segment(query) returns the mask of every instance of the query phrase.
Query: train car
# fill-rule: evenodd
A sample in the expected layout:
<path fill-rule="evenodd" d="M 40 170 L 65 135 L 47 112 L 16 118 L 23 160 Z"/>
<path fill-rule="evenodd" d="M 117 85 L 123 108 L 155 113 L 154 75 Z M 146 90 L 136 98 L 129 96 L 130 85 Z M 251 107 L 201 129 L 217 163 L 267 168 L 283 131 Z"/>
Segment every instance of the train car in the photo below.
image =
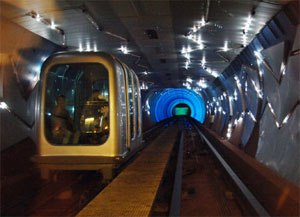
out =
<path fill-rule="evenodd" d="M 42 67 L 40 91 L 40 105 L 38 133 L 38 153 L 34 158 L 41 170 L 44 177 L 48 177 L 51 170 L 100 170 L 109 180 L 113 168 L 122 163 L 141 148 L 142 133 L 141 120 L 141 112 L 140 89 L 138 78 L 130 68 L 113 56 L 102 52 L 62 52 L 53 55 L 46 60 Z"/>

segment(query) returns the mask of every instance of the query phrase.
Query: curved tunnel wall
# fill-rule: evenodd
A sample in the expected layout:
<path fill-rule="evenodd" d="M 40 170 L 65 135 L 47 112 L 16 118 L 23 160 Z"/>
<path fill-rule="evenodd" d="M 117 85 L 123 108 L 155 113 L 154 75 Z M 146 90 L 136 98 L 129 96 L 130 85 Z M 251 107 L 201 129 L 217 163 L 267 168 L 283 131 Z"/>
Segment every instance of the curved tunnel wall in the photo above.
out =
<path fill-rule="evenodd" d="M 150 108 L 150 117 L 153 122 L 159 122 L 165 119 L 169 118 L 173 116 L 173 110 L 177 105 L 184 104 L 188 106 L 190 110 L 190 116 L 202 123 L 204 122 L 205 118 L 206 111 L 204 102 L 201 96 L 192 90 L 183 88 L 168 88 L 158 91 L 154 92 L 153 96 L 151 97 Z"/>
<path fill-rule="evenodd" d="M 300 14 L 297 8 L 297 2 L 292 2 L 276 15 L 256 36 L 252 42 L 248 45 L 213 84 L 211 87 L 205 89 L 205 95 L 207 102 L 207 117 L 204 124 L 216 132 L 222 137 L 241 149 L 275 171 L 284 178 L 299 185 L 300 181 L 300 133 L 299 124 L 300 112 L 299 108 L 300 100 L 300 80 L 299 76 L 300 48 Z"/>

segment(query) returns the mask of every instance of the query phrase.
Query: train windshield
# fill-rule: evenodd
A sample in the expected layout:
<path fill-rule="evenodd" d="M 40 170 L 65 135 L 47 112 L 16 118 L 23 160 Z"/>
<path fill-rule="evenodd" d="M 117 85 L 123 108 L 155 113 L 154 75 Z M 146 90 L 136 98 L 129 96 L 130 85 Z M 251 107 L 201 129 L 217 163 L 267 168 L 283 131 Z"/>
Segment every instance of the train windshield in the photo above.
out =
<path fill-rule="evenodd" d="M 108 70 L 102 65 L 98 63 L 76 63 L 72 64 L 63 64 L 55 65 L 50 69 L 46 75 L 46 86 L 44 110 L 45 110 L 45 134 L 48 141 L 54 145 L 101 145 L 107 140 L 109 133 L 109 93 Z"/>

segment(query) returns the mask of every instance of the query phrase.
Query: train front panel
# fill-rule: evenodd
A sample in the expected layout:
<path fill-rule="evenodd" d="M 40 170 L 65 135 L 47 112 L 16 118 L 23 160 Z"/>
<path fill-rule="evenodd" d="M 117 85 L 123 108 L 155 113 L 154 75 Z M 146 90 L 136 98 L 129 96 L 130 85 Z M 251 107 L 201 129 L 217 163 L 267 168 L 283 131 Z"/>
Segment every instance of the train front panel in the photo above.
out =
<path fill-rule="evenodd" d="M 123 157 L 126 153 L 126 130 L 127 124 L 125 111 L 126 109 L 125 94 L 124 90 L 125 86 L 122 69 L 116 62 L 114 58 L 109 55 L 101 53 L 77 53 L 59 53 L 49 58 L 45 63 L 43 67 L 41 81 L 41 108 L 39 126 L 39 157 L 65 157 L 69 156 L 84 157 L 99 157 L 116 158 Z"/>

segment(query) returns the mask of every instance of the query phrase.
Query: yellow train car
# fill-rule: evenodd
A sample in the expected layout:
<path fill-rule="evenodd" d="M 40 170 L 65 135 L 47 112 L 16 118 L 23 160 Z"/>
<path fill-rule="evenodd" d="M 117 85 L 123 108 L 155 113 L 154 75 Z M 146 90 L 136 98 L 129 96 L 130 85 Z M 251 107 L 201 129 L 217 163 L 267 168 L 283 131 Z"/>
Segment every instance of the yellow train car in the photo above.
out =
<path fill-rule="evenodd" d="M 129 67 L 113 56 L 103 52 L 61 52 L 53 55 L 46 60 L 42 68 L 40 88 L 40 105 L 38 135 L 38 153 L 34 159 L 42 169 L 42 171 L 57 170 L 100 170 L 109 176 L 112 168 L 126 160 L 141 147 L 142 140 L 140 86 L 137 76 Z"/>

